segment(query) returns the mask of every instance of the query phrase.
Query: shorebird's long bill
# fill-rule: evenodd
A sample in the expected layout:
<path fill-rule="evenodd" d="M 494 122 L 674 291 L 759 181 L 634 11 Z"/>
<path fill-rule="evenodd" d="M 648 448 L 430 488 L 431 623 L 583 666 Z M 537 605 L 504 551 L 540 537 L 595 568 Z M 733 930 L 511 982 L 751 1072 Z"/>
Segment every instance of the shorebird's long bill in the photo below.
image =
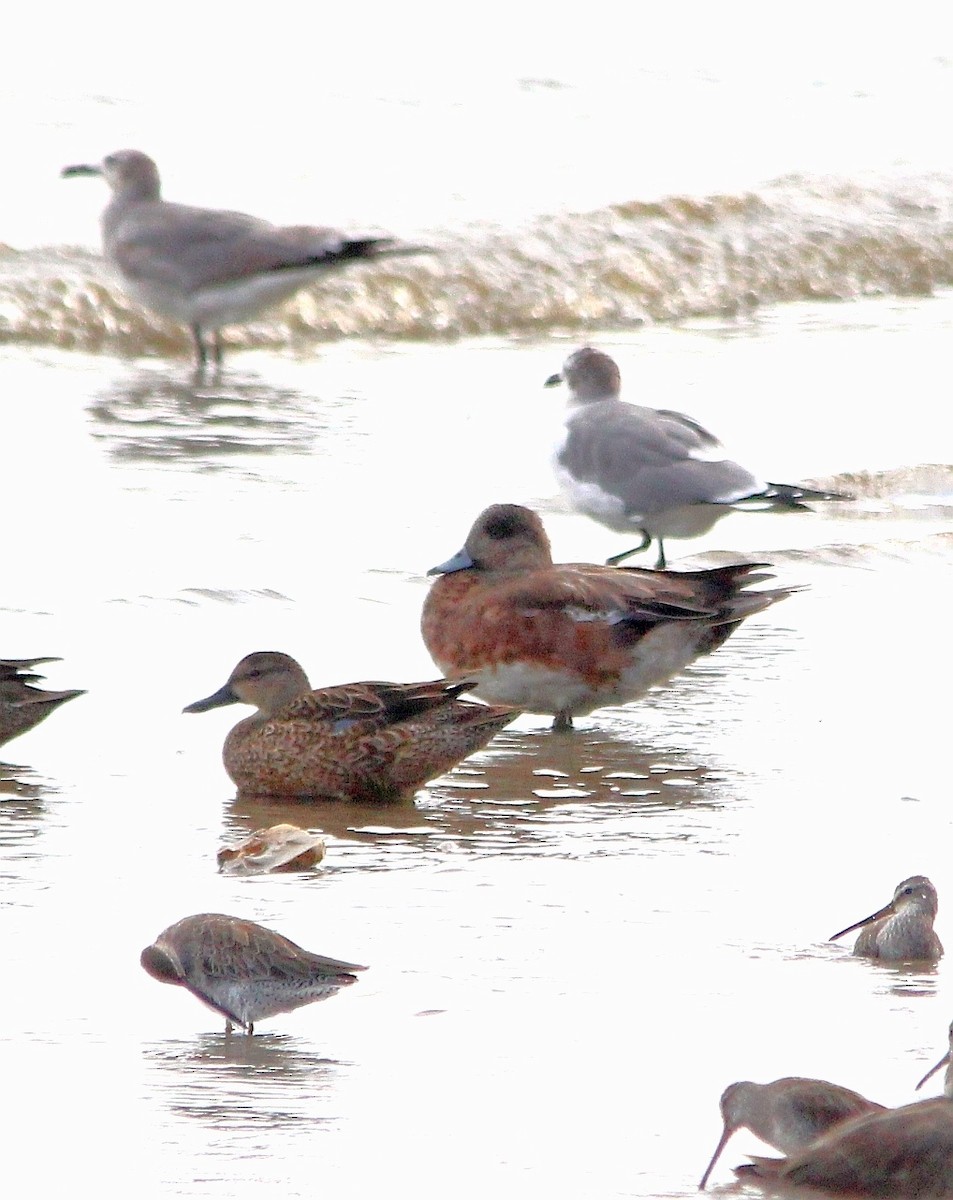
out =
<path fill-rule="evenodd" d="M 227 683 L 215 693 L 205 698 L 192 703 L 183 708 L 183 713 L 195 713 L 207 711 L 213 708 L 241 702 Z"/>
<path fill-rule="evenodd" d="M 725 1128 L 713 1155 L 698 1185 L 699 1190 L 704 1190 L 710 1175 L 715 1165 L 726 1145 L 733 1131 L 726 1123 Z"/>
<path fill-rule="evenodd" d="M 951 1053 L 949 1050 L 923 1077 L 917 1084 L 915 1090 L 918 1090 L 943 1067 L 950 1063 L 951 1059 Z"/>
<path fill-rule="evenodd" d="M 101 166 L 94 164 L 77 164 L 64 167 L 60 173 L 62 178 L 90 176 L 101 176 L 103 172 Z"/>
<path fill-rule="evenodd" d="M 829 940 L 833 941 L 849 933 L 860 929 L 872 923 L 892 914 L 896 911 L 893 901 L 880 910 L 832 935 Z"/>

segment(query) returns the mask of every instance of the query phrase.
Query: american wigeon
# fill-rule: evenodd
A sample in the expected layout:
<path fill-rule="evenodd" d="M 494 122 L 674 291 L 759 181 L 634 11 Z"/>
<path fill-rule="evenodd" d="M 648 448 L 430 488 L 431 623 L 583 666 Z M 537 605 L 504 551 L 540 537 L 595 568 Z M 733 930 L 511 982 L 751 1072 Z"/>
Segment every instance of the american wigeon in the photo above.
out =
<path fill-rule="evenodd" d="M 885 1106 L 869 1100 L 851 1089 L 819 1079 L 786 1076 L 766 1084 L 743 1081 L 731 1083 L 721 1095 L 720 1106 L 723 1122 L 723 1132 L 698 1187 L 704 1189 L 715 1165 L 728 1142 L 736 1131 L 746 1128 L 762 1141 L 785 1154 L 795 1154 L 839 1123 L 866 1114 L 885 1111 Z"/>
<path fill-rule="evenodd" d="M 255 831 L 237 845 L 222 847 L 216 855 L 220 871 L 230 874 L 250 874 L 307 870 L 319 864 L 325 856 L 326 844 L 320 834 L 288 823 L 282 823 Z"/>
<path fill-rule="evenodd" d="M 0 746 L 36 726 L 58 707 L 70 699 L 83 695 L 86 691 L 73 689 L 59 691 L 45 690 L 32 686 L 44 677 L 34 672 L 34 668 L 42 664 L 61 661 L 53 656 L 32 659 L 0 660 Z"/>
<path fill-rule="evenodd" d="M 938 899 L 935 887 L 927 877 L 919 875 L 904 879 L 897 887 L 890 902 L 878 911 L 831 936 L 832 941 L 850 932 L 861 929 L 853 949 L 854 955 L 891 961 L 914 960 L 935 961 L 943 955 L 943 947 L 933 928 L 938 909 Z"/>
<path fill-rule="evenodd" d="M 400 801 L 483 746 L 519 714 L 513 708 L 493 707 L 458 699 L 469 683 L 443 680 L 419 683 L 358 682 L 313 690 L 304 671 L 292 657 L 279 652 L 256 652 L 241 659 L 220 691 L 183 709 L 190 714 L 237 702 L 254 705 L 259 711 L 239 722 L 227 735 L 222 752 L 225 769 L 242 794 L 280 797 L 317 798 L 379 804 Z"/>
<path fill-rule="evenodd" d="M 217 366 L 222 358 L 220 328 L 252 320 L 334 268 L 352 261 L 421 252 L 421 248 L 402 245 L 389 237 L 350 238 L 335 229 L 305 226 L 281 227 L 242 213 L 187 206 L 162 200 L 159 173 L 154 161 L 142 151 L 126 149 L 108 155 L 102 163 L 69 166 L 62 170 L 63 177 L 102 176 L 113 193 L 101 219 L 104 253 L 130 296 L 143 306 L 189 327 L 193 338 L 197 368 L 204 368 L 210 357 Z"/>
<path fill-rule="evenodd" d="M 236 1025 L 252 1035 L 255 1022 L 327 998 L 356 981 L 354 973 L 366 967 L 317 955 L 257 923 L 222 914 L 208 913 L 185 917 L 164 930 L 141 954 L 140 963 L 147 973 L 158 981 L 181 986 L 226 1020 L 226 1034 Z"/>
<path fill-rule="evenodd" d="M 564 382 L 570 392 L 563 436 L 555 451 L 553 463 L 557 480 L 571 507 L 617 532 L 638 532 L 640 544 L 607 560 L 614 565 L 658 542 L 657 567 L 665 568 L 664 539 L 696 537 L 709 531 L 720 517 L 737 507 L 790 511 L 807 508 L 803 501 L 845 500 L 850 496 L 794 485 L 767 483 L 726 457 L 718 440 L 692 418 L 681 413 L 630 404 L 620 399 L 621 375 L 611 356 L 586 346 L 567 357 L 562 371 L 545 380 L 547 388 Z"/>
<path fill-rule="evenodd" d="M 716 649 L 745 618 L 788 596 L 792 588 L 745 593 L 747 585 L 768 578 L 752 563 L 691 572 L 665 572 L 577 563 L 553 565 L 548 538 L 537 513 L 516 504 L 496 504 L 483 511 L 472 527 L 462 551 L 429 573 L 442 576 L 431 586 L 422 611 L 422 637 L 435 663 L 447 676 L 477 680 L 471 691 L 488 702 L 511 704 L 526 711 L 554 715 L 554 729 L 570 728 L 574 717 L 607 705 L 625 704 L 667 680 L 700 655 Z"/>

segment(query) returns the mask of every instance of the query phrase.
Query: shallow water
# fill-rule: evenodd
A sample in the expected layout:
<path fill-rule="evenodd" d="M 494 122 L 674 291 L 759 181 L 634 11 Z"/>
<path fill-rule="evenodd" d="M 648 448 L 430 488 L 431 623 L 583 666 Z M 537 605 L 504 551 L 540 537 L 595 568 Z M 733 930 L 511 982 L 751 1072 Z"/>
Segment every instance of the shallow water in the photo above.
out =
<path fill-rule="evenodd" d="M 265 352 L 237 356 L 221 384 L 194 391 L 184 366 L 7 349 L 0 356 L 7 493 L 28 498 L 6 532 L 7 577 L 0 620 L 4 655 L 62 654 L 48 681 L 89 691 L 2 752 L 13 761 L 0 810 L 8 998 L 2 1032 L 11 1134 L 26 1164 L 44 1155 L 44 1187 L 95 1174 L 101 1192 L 237 1197 L 262 1186 L 304 1197 L 316 1185 L 359 1196 L 411 1177 L 420 1196 L 545 1189 L 558 1196 L 689 1196 L 717 1139 L 719 1091 L 734 1078 L 815 1073 L 897 1104 L 942 1050 L 951 1007 L 945 968 L 919 975 L 859 963 L 824 937 L 884 902 L 900 877 L 925 871 L 944 897 L 950 894 L 945 678 L 953 528 L 951 470 L 932 466 L 950 427 L 939 405 L 953 299 L 778 309 L 747 325 L 704 323 L 601 337 L 638 392 L 677 397 L 769 476 L 861 484 L 857 502 L 802 516 L 732 515 L 700 542 L 673 545 L 679 563 L 727 549 L 773 563 L 778 578 L 807 589 L 746 623 L 723 648 L 641 703 L 596 714 L 573 737 L 550 736 L 542 718 L 524 717 L 482 753 L 396 811 L 236 802 L 220 764 L 220 743 L 236 712 L 180 716 L 182 705 L 216 688 L 246 651 L 274 647 L 296 655 L 318 683 L 434 675 L 416 629 L 429 566 L 456 550 L 476 512 L 490 499 L 528 500 L 542 508 L 559 557 L 599 559 L 618 545 L 612 534 L 562 511 L 549 474 L 545 428 L 562 406 L 541 384 L 572 342 L 476 342 L 456 346 L 339 344 L 304 362 Z M 332 1001 L 263 1023 L 253 1040 L 225 1040 L 217 1017 L 141 972 L 137 952 L 173 919 L 207 909 L 257 919 L 322 952 L 370 964 L 357 985 Z M 282 819 L 326 830 L 326 863 L 308 876 L 232 878 L 216 875 L 214 853 L 227 836 Z M 741 1137 L 714 1177 L 721 1184 L 745 1148 Z"/>
<path fill-rule="evenodd" d="M 146 64 L 96 47 L 52 49 L 56 87 L 11 61 L 5 86 L 26 96 L 11 148 L 21 182 L 0 235 L 0 429 L 6 502 L 0 656 L 58 655 L 48 685 L 89 691 L 0 753 L 1 838 L 5 1177 L 20 1193 L 47 1196 L 89 1181 L 102 1197 L 364 1196 L 396 1187 L 421 1196 L 690 1197 L 719 1135 L 718 1095 L 734 1079 L 816 1074 L 898 1105 L 944 1049 L 953 1006 L 946 959 L 929 973 L 876 967 L 824 939 L 884 903 L 904 876 L 926 872 L 940 891 L 939 936 L 952 947 L 947 693 L 953 538 L 953 425 L 947 397 L 953 314 L 945 207 L 953 166 L 946 126 L 953 43 L 942 28 L 912 20 L 860 43 L 825 10 L 823 44 L 797 27 L 789 61 L 752 59 L 719 10 L 717 28 L 654 17 L 639 42 L 607 39 L 594 9 L 591 24 L 476 30 L 480 68 L 406 46 L 392 26 L 372 59 L 377 87 L 327 53 L 315 79 L 305 38 L 289 47 L 288 91 L 252 90 L 226 68 L 250 36 L 194 13 L 208 68 L 163 93 L 164 23 Z M 416 631 L 429 568 L 454 553 L 485 503 L 516 500 L 541 510 L 558 558 L 600 561 L 621 548 L 617 536 L 562 509 L 547 462 L 563 400 L 541 383 L 584 338 L 618 358 L 628 398 L 690 411 L 760 475 L 852 490 L 857 501 L 795 516 L 731 515 L 703 539 L 669 546 L 674 567 L 750 556 L 802 591 L 745 623 L 720 650 L 638 704 L 593 714 L 573 736 L 550 736 L 544 718 L 524 717 L 480 753 L 399 809 L 254 804 L 234 797 L 219 750 L 238 709 L 183 717 L 181 707 L 218 687 L 243 654 L 272 647 L 295 655 L 318 685 L 363 678 L 424 679 L 436 674 Z M 344 276 L 233 341 L 222 380 L 195 385 L 179 334 L 138 313 L 112 288 L 93 251 L 101 189 L 59 182 L 58 167 L 125 144 L 155 152 L 178 198 L 267 212 L 437 237 L 446 254 L 395 278 Z M 140 970 L 139 950 L 181 915 L 232 912 L 370 970 L 334 1000 L 261 1023 L 254 1038 L 225 1038 L 218 1017 Z M 215 873 L 215 850 L 234 835 L 285 819 L 326 831 L 327 859 L 309 875 L 226 877 Z M 712 1178 L 722 1188 L 756 1139 L 738 1134 Z M 193 105 L 220 104 L 213 146 L 194 135 Z M 811 246 L 833 229 L 842 248 L 818 276 Z M 638 249 L 621 263 L 607 230 Z M 388 305 L 408 322 L 386 338 Z M 729 242 L 746 270 L 722 271 Z M 341 122 L 315 123 L 331 97 Z M 289 156 L 306 136 L 322 153 Z"/>

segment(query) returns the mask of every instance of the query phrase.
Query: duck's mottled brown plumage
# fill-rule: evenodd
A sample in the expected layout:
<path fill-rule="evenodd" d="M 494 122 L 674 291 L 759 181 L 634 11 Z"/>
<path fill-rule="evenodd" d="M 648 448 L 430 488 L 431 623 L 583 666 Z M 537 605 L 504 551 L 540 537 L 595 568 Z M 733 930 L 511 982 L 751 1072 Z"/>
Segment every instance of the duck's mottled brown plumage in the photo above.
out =
<path fill-rule="evenodd" d="M 141 953 L 141 965 L 151 976 L 161 982 L 182 986 L 226 1020 L 226 1031 L 235 1023 L 251 1035 L 255 1022 L 331 996 L 341 988 L 357 981 L 354 972 L 364 970 L 363 966 L 314 954 L 279 934 L 253 922 L 222 914 L 208 913 L 189 916 L 168 927 Z"/>
<path fill-rule="evenodd" d="M 33 670 L 41 664 L 61 661 L 53 656 L 29 659 L 0 659 L 0 746 L 37 725 L 62 704 L 86 692 L 74 689 L 58 691 L 46 690 L 32 686 L 44 677 Z"/>
<path fill-rule="evenodd" d="M 483 746 L 518 714 L 513 708 L 488 706 L 458 699 L 470 682 L 437 681 L 417 683 L 360 682 L 312 690 L 303 669 L 293 658 L 277 652 L 257 652 L 241 660 L 220 692 L 186 707 L 188 713 L 236 702 L 254 704 L 260 711 L 238 723 L 227 736 L 223 750 L 224 766 L 241 793 L 285 797 L 318 798 L 379 804 L 400 801 Z"/>
<path fill-rule="evenodd" d="M 519 505 L 499 504 L 486 509 L 475 522 L 460 553 L 429 573 L 440 575 L 428 593 L 422 613 L 422 637 L 434 661 L 447 676 L 475 678 L 474 693 L 489 702 L 512 704 L 527 711 L 553 714 L 556 728 L 571 725 L 573 716 L 636 699 L 653 686 L 665 682 L 699 656 L 718 648 L 745 618 L 790 595 L 791 588 L 746 593 L 746 586 L 770 578 L 759 570 L 764 564 L 748 563 L 693 572 L 667 572 L 579 563 L 554 564 L 545 530 L 537 514 Z"/>

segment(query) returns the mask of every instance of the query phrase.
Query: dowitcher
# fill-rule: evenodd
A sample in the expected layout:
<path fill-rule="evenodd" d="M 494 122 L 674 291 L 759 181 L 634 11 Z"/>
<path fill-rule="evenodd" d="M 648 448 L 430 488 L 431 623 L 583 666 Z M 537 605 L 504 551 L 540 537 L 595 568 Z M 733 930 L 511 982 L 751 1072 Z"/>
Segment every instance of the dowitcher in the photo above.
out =
<path fill-rule="evenodd" d="M 853 1090 L 822 1080 L 797 1077 L 785 1077 L 766 1084 L 741 1081 L 729 1085 L 721 1096 L 720 1105 L 724 1126 L 722 1135 L 699 1184 L 699 1189 L 704 1189 L 714 1167 L 731 1136 L 740 1129 L 746 1128 L 762 1141 L 788 1155 L 796 1153 L 840 1122 L 865 1114 L 885 1111 L 884 1106 L 868 1100 Z"/>
<path fill-rule="evenodd" d="M 832 935 L 831 941 L 858 929 L 862 930 L 855 943 L 853 954 L 892 961 L 913 960 L 935 960 L 943 955 L 943 947 L 933 927 L 938 907 L 936 890 L 927 877 L 919 875 L 906 879 L 897 885 L 892 900 L 880 910 Z"/>
<path fill-rule="evenodd" d="M 802 1186 L 837 1195 L 881 1197 L 899 1200 L 937 1200 L 953 1196 L 953 1105 L 950 1072 L 946 1075 L 944 1097 L 927 1100 L 846 1121 L 801 1150 L 784 1159 L 756 1158 L 735 1171 L 742 1180 L 768 1181 L 769 1186 Z"/>
<path fill-rule="evenodd" d="M 252 1035 L 255 1022 L 332 996 L 342 988 L 356 982 L 355 972 L 367 969 L 362 966 L 321 956 L 306 950 L 281 935 L 251 921 L 221 914 L 207 913 L 185 917 L 161 932 L 154 943 L 141 951 L 141 965 L 155 980 L 183 987 L 226 1020 L 226 1034 L 236 1025 Z"/>

